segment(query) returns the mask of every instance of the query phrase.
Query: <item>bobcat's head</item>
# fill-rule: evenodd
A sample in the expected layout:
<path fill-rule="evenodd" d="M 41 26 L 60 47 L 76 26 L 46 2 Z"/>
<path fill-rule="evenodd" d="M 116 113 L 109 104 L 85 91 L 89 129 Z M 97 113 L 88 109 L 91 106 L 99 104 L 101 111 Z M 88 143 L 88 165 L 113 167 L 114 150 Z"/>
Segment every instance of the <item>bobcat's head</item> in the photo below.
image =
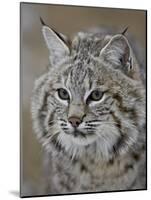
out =
<path fill-rule="evenodd" d="M 107 35 L 85 33 L 79 32 L 71 42 L 63 35 L 56 32 L 43 23 L 42 32 L 49 51 L 50 67 L 47 73 L 42 76 L 36 81 L 33 93 L 32 106 L 32 114 L 34 127 L 35 131 L 45 147 L 51 151 L 53 146 L 57 147 L 59 145 L 59 151 L 63 150 L 72 157 L 82 156 L 84 152 L 91 150 L 96 156 L 101 158 L 110 159 L 113 155 L 126 152 L 130 146 L 136 142 L 139 133 L 138 128 L 143 125 L 145 116 L 145 97 L 144 90 L 138 75 L 138 67 L 127 39 L 124 35 L 118 34 L 113 36 Z"/>

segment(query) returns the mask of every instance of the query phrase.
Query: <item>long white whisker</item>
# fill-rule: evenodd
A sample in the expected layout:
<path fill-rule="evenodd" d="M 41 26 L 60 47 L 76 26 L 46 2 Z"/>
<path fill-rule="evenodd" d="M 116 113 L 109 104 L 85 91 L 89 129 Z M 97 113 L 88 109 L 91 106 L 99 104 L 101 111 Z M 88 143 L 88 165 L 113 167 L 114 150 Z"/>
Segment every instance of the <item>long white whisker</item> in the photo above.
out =
<path fill-rule="evenodd" d="M 48 120 L 49 124 L 57 122 L 57 120 L 51 120 L 53 121 L 49 121 Z"/>
<path fill-rule="evenodd" d="M 95 123 L 94 122 L 92 123 L 87 124 L 91 126 L 92 125 L 99 125 L 110 124 L 114 124 L 121 125 L 119 123 L 113 122 L 104 122 L 102 121 L 101 123 L 97 123 L 99 122 Z"/>
<path fill-rule="evenodd" d="M 52 138 L 59 134 L 59 132 L 57 132 L 55 133 L 51 135 L 52 134 L 47 135 L 47 138 L 50 140 L 48 141 L 52 140 Z"/>

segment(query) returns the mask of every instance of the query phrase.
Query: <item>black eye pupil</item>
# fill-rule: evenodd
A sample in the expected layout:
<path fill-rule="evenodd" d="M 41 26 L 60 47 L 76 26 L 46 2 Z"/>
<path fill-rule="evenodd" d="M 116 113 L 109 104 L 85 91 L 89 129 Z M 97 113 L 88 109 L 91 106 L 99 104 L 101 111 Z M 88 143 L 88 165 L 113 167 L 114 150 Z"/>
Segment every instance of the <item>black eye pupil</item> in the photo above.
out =
<path fill-rule="evenodd" d="M 69 99 L 69 95 L 67 91 L 65 89 L 61 88 L 59 89 L 58 90 L 58 94 L 60 98 L 64 100 L 68 100 Z"/>
<path fill-rule="evenodd" d="M 94 92 L 94 96 L 99 97 L 99 93 L 100 92 L 96 91 Z"/>
<path fill-rule="evenodd" d="M 63 95 L 66 96 L 67 94 L 67 92 L 65 91 L 63 91 Z"/>

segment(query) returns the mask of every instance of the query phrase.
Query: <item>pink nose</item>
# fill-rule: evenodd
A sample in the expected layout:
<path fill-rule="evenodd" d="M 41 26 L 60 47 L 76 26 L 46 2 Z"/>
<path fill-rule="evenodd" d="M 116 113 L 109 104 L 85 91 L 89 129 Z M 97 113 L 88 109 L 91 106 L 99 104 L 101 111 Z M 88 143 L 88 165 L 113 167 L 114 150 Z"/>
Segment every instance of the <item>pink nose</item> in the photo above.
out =
<path fill-rule="evenodd" d="M 70 122 L 72 126 L 76 128 L 77 127 L 78 127 L 81 122 L 81 119 L 79 117 L 73 116 L 71 117 L 69 117 L 68 121 Z"/>

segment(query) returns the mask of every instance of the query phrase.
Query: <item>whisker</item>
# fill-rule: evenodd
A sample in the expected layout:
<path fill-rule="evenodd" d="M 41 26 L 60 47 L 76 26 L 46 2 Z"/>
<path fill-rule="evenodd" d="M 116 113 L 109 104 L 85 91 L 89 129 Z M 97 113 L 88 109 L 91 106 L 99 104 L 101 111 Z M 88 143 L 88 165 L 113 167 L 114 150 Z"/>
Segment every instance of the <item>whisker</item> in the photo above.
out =
<path fill-rule="evenodd" d="M 103 135 L 101 135 L 96 132 L 94 133 L 100 138 L 106 140 L 107 138 Z"/>
<path fill-rule="evenodd" d="M 88 136 L 89 134 L 89 136 L 94 134 L 96 131 L 94 130 L 87 130 L 87 134 L 84 135 Z"/>
<path fill-rule="evenodd" d="M 121 125 L 119 123 L 113 122 L 106 122 L 102 123 L 99 125 L 104 124 L 102 125 L 107 124 L 114 124 Z"/>
<path fill-rule="evenodd" d="M 121 125 L 119 123 L 113 122 L 109 122 L 101 121 L 101 123 L 93 124 L 94 123 L 90 124 L 92 123 L 86 124 L 88 126 L 92 126 L 96 127 L 101 125 L 112 124 Z"/>
<path fill-rule="evenodd" d="M 53 134 L 46 135 L 46 137 L 47 139 L 48 137 L 49 141 L 51 140 L 61 132 L 57 132 L 55 133 L 52 135 Z"/>
<path fill-rule="evenodd" d="M 95 130 L 97 129 L 89 127 L 85 127 L 82 129 L 91 130 Z"/>
<path fill-rule="evenodd" d="M 57 125 L 53 123 L 52 123 L 50 124 L 49 125 L 49 129 L 51 129 Z"/>
<path fill-rule="evenodd" d="M 58 121 L 56 120 L 51 120 L 53 121 L 49 121 L 48 124 L 50 125 Z"/>

